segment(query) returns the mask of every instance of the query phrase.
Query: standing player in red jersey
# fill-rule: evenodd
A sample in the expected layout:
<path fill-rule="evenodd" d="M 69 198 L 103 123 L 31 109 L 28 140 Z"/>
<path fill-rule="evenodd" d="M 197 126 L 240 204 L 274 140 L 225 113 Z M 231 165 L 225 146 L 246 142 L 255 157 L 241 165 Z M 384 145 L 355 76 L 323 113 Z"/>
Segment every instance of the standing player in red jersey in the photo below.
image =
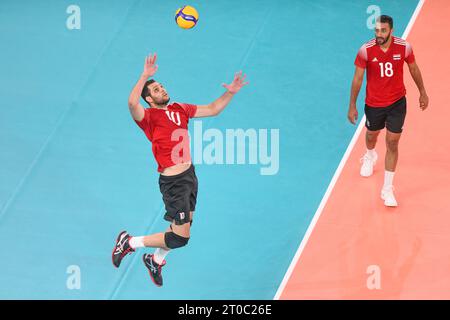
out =
<path fill-rule="evenodd" d="M 429 100 L 423 82 L 420 70 L 417 64 L 410 44 L 404 40 L 393 36 L 393 18 L 383 15 L 376 20 L 375 38 L 365 44 L 360 48 L 355 61 L 356 68 L 351 88 L 350 104 L 348 114 L 348 120 L 355 125 L 358 116 L 356 101 L 362 84 L 365 69 L 367 69 L 367 80 L 365 106 L 366 124 L 366 141 L 367 153 L 361 158 L 362 163 L 360 174 L 365 177 L 372 176 L 373 168 L 378 158 L 375 147 L 380 130 L 387 128 L 386 137 L 385 174 L 384 185 L 381 192 L 381 197 L 384 201 L 385 205 L 393 207 L 397 206 L 397 202 L 394 196 L 393 180 L 398 158 L 398 146 L 401 135 L 406 114 L 406 91 L 403 80 L 403 63 L 407 63 L 410 73 L 418 88 L 420 93 L 419 103 L 422 110 L 427 109 Z"/>
<path fill-rule="evenodd" d="M 163 282 L 161 269 L 165 264 L 165 258 L 169 251 L 187 245 L 190 238 L 190 230 L 196 203 L 198 184 L 194 166 L 191 162 L 189 147 L 188 122 L 190 118 L 216 116 L 226 107 L 236 93 L 247 84 L 242 72 L 236 73 L 233 81 L 230 85 L 222 84 L 228 90 L 213 102 L 207 105 L 196 105 L 173 102 L 169 104 L 170 98 L 165 88 L 159 83 L 150 78 L 157 72 L 156 54 L 147 56 L 144 66 L 144 71 L 130 94 L 128 103 L 130 112 L 137 125 L 143 130 L 152 145 L 152 150 L 158 166 L 160 191 L 162 195 L 166 211 L 164 219 L 171 223 L 168 229 L 164 232 L 144 236 L 134 237 L 123 230 L 118 236 L 112 254 L 112 260 L 115 267 L 119 267 L 123 258 L 141 247 L 152 247 L 157 248 L 153 254 L 143 254 L 143 261 L 149 272 L 151 278 L 157 286 L 162 286 Z M 139 102 L 140 96 L 149 104 L 150 108 L 144 108 Z"/>

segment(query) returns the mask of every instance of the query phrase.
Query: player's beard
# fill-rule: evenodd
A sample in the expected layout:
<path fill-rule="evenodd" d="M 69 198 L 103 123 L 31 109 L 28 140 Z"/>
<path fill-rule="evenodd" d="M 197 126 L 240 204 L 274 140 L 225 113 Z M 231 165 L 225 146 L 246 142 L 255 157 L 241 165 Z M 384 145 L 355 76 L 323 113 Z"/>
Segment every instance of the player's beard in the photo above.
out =
<path fill-rule="evenodd" d="M 167 105 L 170 100 L 170 98 L 167 94 L 167 97 L 161 97 L 161 98 L 157 100 L 159 101 L 154 100 L 156 104 L 160 106 L 164 106 Z"/>
<path fill-rule="evenodd" d="M 162 104 L 166 104 L 167 105 L 170 100 L 170 98 L 168 95 L 166 98 L 162 98 Z"/>
<path fill-rule="evenodd" d="M 386 38 L 380 37 L 376 37 L 377 44 L 380 45 L 384 45 L 388 40 L 389 42 L 390 36 L 389 34 Z M 381 43 L 380 41 L 381 39 Z"/>

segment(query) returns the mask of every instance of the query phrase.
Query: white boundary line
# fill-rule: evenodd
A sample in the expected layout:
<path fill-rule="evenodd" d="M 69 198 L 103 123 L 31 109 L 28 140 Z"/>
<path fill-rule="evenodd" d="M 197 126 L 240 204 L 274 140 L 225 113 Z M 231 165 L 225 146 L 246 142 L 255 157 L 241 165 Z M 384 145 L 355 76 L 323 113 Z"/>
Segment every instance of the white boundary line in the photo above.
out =
<path fill-rule="evenodd" d="M 280 297 L 287 283 L 290 278 L 295 267 L 311 235 L 314 228 L 337 181 L 348 159 L 350 154 L 353 149 L 364 126 L 365 122 L 365 114 L 361 120 L 340 162 L 338 167 L 335 172 L 330 183 L 308 228 L 284 277 L 275 295 L 274 300 L 279 300 Z M 403 39 L 406 39 L 425 1 L 426 0 L 420 0 L 402 36 Z"/>
<path fill-rule="evenodd" d="M 403 39 L 405 39 L 408 37 L 409 33 L 417 18 L 425 2 L 425 0 L 420 0 L 416 7 L 416 8 L 405 30 L 402 36 Z"/>

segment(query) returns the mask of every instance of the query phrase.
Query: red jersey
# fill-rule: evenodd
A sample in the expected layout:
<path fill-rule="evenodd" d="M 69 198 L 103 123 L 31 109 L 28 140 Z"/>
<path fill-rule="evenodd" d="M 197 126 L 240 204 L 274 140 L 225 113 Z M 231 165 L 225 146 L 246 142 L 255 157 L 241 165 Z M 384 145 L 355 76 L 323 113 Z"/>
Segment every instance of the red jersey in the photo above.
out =
<path fill-rule="evenodd" d="M 392 37 L 392 41 L 387 51 L 385 53 L 374 39 L 364 44 L 359 50 L 354 63 L 358 67 L 367 69 L 366 104 L 372 107 L 387 107 L 406 95 L 406 91 L 403 80 L 403 64 L 405 60 L 409 64 L 415 61 L 413 51 L 410 44 L 401 38 Z"/>
<path fill-rule="evenodd" d="M 174 102 L 168 105 L 166 110 L 155 108 L 149 108 L 145 109 L 145 116 L 140 122 L 135 121 L 144 132 L 149 140 L 152 144 L 152 151 L 158 166 L 158 172 L 162 172 L 165 168 L 170 167 L 176 164 L 189 162 L 191 161 L 188 131 L 188 123 L 190 118 L 194 117 L 198 107 L 195 105 L 179 103 Z"/>

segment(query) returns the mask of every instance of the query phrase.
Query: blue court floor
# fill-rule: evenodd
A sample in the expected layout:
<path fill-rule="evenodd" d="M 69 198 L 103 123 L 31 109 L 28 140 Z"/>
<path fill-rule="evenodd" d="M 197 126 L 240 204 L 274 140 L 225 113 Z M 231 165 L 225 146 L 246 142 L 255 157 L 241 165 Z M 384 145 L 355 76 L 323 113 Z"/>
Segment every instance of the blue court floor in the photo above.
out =
<path fill-rule="evenodd" d="M 356 128 L 348 123 L 346 116 L 355 55 L 361 44 L 374 36 L 365 24 L 370 15 L 366 10 L 374 1 L 304 0 L 190 1 L 200 14 L 199 24 L 192 30 L 182 30 L 174 22 L 174 11 L 186 3 L 181 1 L 121 0 L 95 1 L 79 0 L 81 29 L 67 29 L 69 1 L 23 1 L 1 0 L 0 5 L 0 97 L 0 241 L 3 245 L 0 267 L 0 299 L 272 299 Z M 141 73 L 145 55 L 157 51 L 159 69 L 154 78 L 165 85 L 173 101 L 203 104 L 211 102 L 223 93 L 222 82 L 230 83 L 236 71 L 243 70 L 251 83 L 237 94 L 224 112 L 216 118 L 194 119 L 190 123 L 191 139 L 196 139 L 196 165 L 199 182 L 198 202 L 189 246 L 170 253 L 163 271 L 165 284 L 161 289 L 154 286 L 141 259 L 144 249 L 125 259 L 118 270 L 111 265 L 111 251 L 118 233 L 125 229 L 135 236 L 165 231 L 163 204 L 157 183 L 158 175 L 150 144 L 131 118 L 127 105 L 128 94 Z M 418 1 L 376 1 L 382 12 L 395 17 L 395 33 L 400 37 Z M 230 150 L 225 138 L 228 129 L 248 132 L 245 163 L 220 164 L 220 151 L 224 159 Z M 218 146 L 215 164 L 207 164 L 212 141 Z M 74 269 L 79 277 L 79 288 L 70 287 Z M 261 169 L 269 167 L 270 174 L 261 175 Z"/>

